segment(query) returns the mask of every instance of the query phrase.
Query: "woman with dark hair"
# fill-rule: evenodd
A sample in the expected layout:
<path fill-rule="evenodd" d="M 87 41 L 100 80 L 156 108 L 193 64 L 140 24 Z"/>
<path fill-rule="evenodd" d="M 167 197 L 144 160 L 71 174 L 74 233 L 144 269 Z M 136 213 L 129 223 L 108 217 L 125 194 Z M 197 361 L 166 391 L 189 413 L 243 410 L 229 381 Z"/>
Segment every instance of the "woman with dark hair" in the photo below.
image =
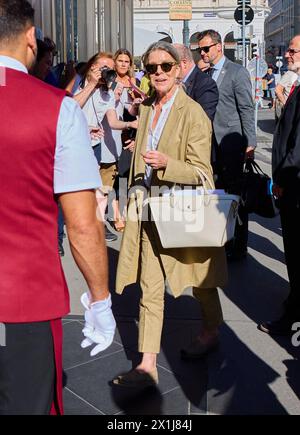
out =
<path fill-rule="evenodd" d="M 47 43 L 50 40 L 47 38 L 46 42 L 39 39 L 37 41 L 37 50 L 38 48 L 36 62 L 32 70 L 31 69 L 31 74 L 44 82 L 50 72 L 52 67 L 55 49 L 55 45 Z"/>

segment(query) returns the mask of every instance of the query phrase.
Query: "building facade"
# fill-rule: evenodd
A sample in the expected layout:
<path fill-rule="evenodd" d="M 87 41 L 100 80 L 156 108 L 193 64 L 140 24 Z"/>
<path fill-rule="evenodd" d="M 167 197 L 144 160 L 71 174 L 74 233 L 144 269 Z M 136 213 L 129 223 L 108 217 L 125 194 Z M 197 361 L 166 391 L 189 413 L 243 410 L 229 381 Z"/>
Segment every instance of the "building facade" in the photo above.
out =
<path fill-rule="evenodd" d="M 36 10 L 36 26 L 41 29 L 44 36 L 48 36 L 56 42 L 58 51 L 58 62 L 66 62 L 70 60 L 81 61 L 85 61 L 97 52 L 102 50 L 115 52 L 118 48 L 125 47 L 132 51 L 133 49 L 133 0 L 30 0 L 33 6 Z"/>
<path fill-rule="evenodd" d="M 289 44 L 290 39 L 297 34 L 300 34 L 300 0 L 269 0 L 269 4 L 272 12 L 266 21 L 266 27 L 265 31 L 266 35 L 266 58 L 269 63 L 276 63 L 276 56 L 283 56 Z"/>
<path fill-rule="evenodd" d="M 192 48 L 196 47 L 198 33 L 206 29 L 215 29 L 219 31 L 225 43 L 226 54 L 235 61 L 239 56 L 239 52 L 236 40 L 239 37 L 240 27 L 234 20 L 234 13 L 237 6 L 237 0 L 193 0 L 193 19 L 189 22 L 190 32 L 190 42 Z M 174 42 L 183 42 L 183 26 L 182 21 L 169 21 L 169 0 L 134 0 L 135 31 L 142 29 L 154 32 L 158 32 L 169 39 Z M 248 28 L 248 35 L 252 42 L 263 44 L 265 38 L 264 35 L 265 21 L 270 11 L 267 0 L 251 0 L 251 6 L 254 10 L 255 16 L 254 20 Z"/>

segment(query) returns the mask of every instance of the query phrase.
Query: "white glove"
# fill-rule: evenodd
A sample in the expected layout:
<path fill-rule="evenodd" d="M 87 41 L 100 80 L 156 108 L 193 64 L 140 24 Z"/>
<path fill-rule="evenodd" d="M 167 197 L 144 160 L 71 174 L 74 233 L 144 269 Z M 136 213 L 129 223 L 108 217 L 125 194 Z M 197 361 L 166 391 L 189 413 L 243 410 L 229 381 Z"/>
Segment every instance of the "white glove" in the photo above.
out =
<path fill-rule="evenodd" d="M 90 302 L 89 295 L 86 293 L 81 296 L 81 302 L 85 309 L 85 327 L 83 330 L 83 335 L 85 336 L 85 340 L 81 343 L 81 347 L 84 349 L 96 343 L 96 347 L 92 350 L 90 355 L 93 357 L 105 350 L 112 344 L 116 328 L 116 323 L 111 308 L 112 304 L 111 295 L 105 300 L 91 304 Z"/>

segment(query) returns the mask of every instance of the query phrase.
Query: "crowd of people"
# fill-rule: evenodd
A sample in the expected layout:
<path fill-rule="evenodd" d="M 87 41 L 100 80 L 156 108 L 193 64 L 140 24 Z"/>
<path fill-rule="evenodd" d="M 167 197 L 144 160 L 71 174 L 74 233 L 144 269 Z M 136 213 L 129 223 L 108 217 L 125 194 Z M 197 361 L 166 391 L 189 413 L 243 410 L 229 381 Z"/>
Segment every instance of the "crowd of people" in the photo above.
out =
<path fill-rule="evenodd" d="M 123 233 L 116 279 L 116 292 L 121 295 L 129 284 L 139 283 L 142 291 L 140 303 L 139 336 L 140 363 L 127 373 L 115 376 L 113 385 L 132 388 L 158 385 L 157 357 L 160 352 L 164 313 L 164 297 L 166 281 L 174 297 L 178 297 L 190 286 L 202 312 L 203 325 L 190 344 L 181 350 L 182 359 L 200 359 L 218 347 L 223 316 L 218 290 L 227 284 L 227 261 L 243 261 L 248 255 L 248 213 L 242 202 L 239 206 L 239 220 L 233 240 L 224 247 L 163 248 L 155 224 L 143 206 L 146 199 L 162 187 L 202 185 L 199 169 L 212 186 L 230 194 L 241 195 L 245 160 L 255 158 L 256 141 L 253 97 L 250 76 L 244 67 L 225 58 L 221 35 L 213 29 L 199 33 L 200 62 L 196 64 L 191 50 L 183 45 L 160 41 L 152 44 L 143 56 L 144 73 L 135 77 L 133 55 L 124 48 L 115 53 L 101 52 L 70 70 L 61 81 L 62 70 L 53 67 L 56 45 L 48 38 L 36 40 L 33 9 L 27 0 L 0 0 L 0 65 L 5 68 L 6 86 L 0 87 L 1 128 L 0 133 L 3 200 L 0 216 L 2 261 L 0 265 L 1 283 L 0 321 L 6 327 L 6 347 L 0 347 L 0 414 L 62 414 L 62 318 L 69 313 L 69 296 L 59 256 L 64 255 L 63 242 L 65 225 L 73 256 L 90 289 L 81 299 L 85 312 L 82 348 L 92 348 L 90 355 L 94 356 L 111 346 L 116 327 L 108 281 L 108 264 L 106 243 L 116 240 L 118 231 Z M 274 193 L 280 204 L 284 242 L 291 287 L 284 314 L 278 321 L 260 323 L 260 330 L 267 333 L 288 335 L 294 322 L 300 319 L 300 277 L 295 252 L 300 242 L 299 219 L 300 201 L 299 88 L 296 80 L 288 92 L 282 84 L 282 113 L 275 135 L 273 154 Z M 300 35 L 292 40 L 286 55 L 290 70 L 298 79 L 300 72 Z M 126 179 L 130 192 L 126 208 L 120 205 L 120 176 Z M 18 128 L 11 129 L 17 118 Z"/>

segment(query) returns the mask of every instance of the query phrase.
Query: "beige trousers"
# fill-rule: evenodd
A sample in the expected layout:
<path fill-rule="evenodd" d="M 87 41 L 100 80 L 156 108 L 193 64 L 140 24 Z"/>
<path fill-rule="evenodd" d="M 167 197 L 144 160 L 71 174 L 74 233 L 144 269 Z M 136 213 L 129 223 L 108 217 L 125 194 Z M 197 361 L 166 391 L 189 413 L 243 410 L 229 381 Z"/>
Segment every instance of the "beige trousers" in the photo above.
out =
<path fill-rule="evenodd" d="M 166 278 L 161 260 L 160 259 L 150 224 L 146 222 L 143 226 L 141 252 L 141 281 L 142 297 L 140 301 L 139 342 L 139 352 L 159 354 L 161 345 L 161 337 L 163 325 L 164 313 L 164 307 L 165 285 Z M 221 325 L 223 321 L 222 311 L 219 297 L 217 289 L 204 289 L 194 288 L 194 297 L 200 302 L 204 329 L 213 330 Z"/>
<path fill-rule="evenodd" d="M 101 191 L 106 195 L 110 194 L 109 193 L 113 188 L 116 178 L 118 174 L 118 168 L 117 163 L 113 163 L 109 164 L 101 163 L 100 169 L 100 173 L 103 187 L 102 186 Z"/>

